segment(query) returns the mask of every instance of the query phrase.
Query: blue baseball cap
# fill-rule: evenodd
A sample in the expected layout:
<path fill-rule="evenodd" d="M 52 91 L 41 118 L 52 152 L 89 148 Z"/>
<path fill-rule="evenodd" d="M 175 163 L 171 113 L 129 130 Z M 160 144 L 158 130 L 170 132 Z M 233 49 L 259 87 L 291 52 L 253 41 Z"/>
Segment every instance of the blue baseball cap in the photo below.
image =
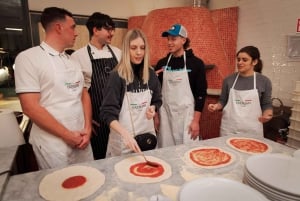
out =
<path fill-rule="evenodd" d="M 186 38 L 187 38 L 187 31 L 185 27 L 183 25 L 179 24 L 174 24 L 170 29 L 162 33 L 162 37 L 167 37 L 168 35 L 175 36 L 180 36 Z"/>

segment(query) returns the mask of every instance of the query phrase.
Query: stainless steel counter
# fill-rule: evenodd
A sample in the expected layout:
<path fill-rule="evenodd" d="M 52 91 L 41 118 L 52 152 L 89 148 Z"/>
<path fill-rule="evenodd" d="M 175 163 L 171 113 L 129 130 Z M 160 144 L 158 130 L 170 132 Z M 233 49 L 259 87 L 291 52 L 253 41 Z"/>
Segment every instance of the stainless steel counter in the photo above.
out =
<path fill-rule="evenodd" d="M 197 142 L 187 145 L 182 145 L 171 147 L 153 150 L 145 152 L 145 155 L 151 155 L 163 159 L 172 166 L 172 176 L 162 182 L 149 184 L 141 184 L 129 183 L 121 181 L 114 170 L 114 164 L 129 156 L 115 157 L 81 164 L 97 168 L 106 176 L 105 184 L 92 195 L 83 200 L 93 200 L 101 198 L 105 200 L 148 200 L 154 195 L 164 195 L 174 199 L 173 195 L 166 193 L 162 188 L 168 186 L 176 190 L 187 181 L 200 177 L 218 176 L 228 178 L 242 182 L 245 161 L 251 155 L 234 150 L 225 144 L 228 137 L 220 137 L 216 138 Z M 36 201 L 43 200 L 39 195 L 38 188 L 40 182 L 44 176 L 58 169 L 49 169 L 46 170 L 13 176 L 8 181 L 3 197 L 3 201 L 20 200 Z M 234 162 L 226 167 L 215 169 L 205 169 L 191 166 L 186 163 L 184 159 L 184 153 L 190 149 L 198 146 L 213 146 L 221 148 L 232 153 L 236 158 Z M 255 137 L 256 138 L 265 142 L 271 146 L 273 153 L 283 153 L 291 156 L 294 151 L 294 149 L 267 139 L 259 137 Z M 255 136 L 244 136 L 238 135 L 242 137 L 253 137 Z"/>

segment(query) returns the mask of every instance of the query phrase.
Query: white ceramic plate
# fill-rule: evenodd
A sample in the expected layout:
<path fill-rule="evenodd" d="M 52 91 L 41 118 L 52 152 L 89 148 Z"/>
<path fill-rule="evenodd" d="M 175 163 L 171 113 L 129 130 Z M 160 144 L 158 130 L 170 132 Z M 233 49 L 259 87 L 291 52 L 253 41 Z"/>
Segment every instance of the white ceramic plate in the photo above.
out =
<path fill-rule="evenodd" d="M 248 201 L 269 201 L 266 197 L 259 192 L 252 188 L 242 183 L 233 180 L 217 177 L 207 177 L 209 178 L 204 178 L 193 180 L 183 185 L 180 190 L 178 198 L 179 198 L 179 201 L 200 201 L 198 200 L 205 201 L 241 201 L 239 200 Z"/>
<path fill-rule="evenodd" d="M 273 201 L 277 200 L 282 201 L 292 201 L 299 200 L 300 198 L 296 196 L 279 191 L 267 185 L 265 185 L 251 176 L 251 174 L 246 171 L 245 172 L 243 181 L 248 185 L 257 190 L 263 194 L 268 198 Z"/>
<path fill-rule="evenodd" d="M 293 154 L 294 158 L 298 158 L 296 159 L 300 160 L 300 149 L 296 150 Z"/>
<path fill-rule="evenodd" d="M 300 160 L 298 160 L 293 157 L 281 154 L 262 154 L 249 157 L 246 163 L 246 167 L 248 172 L 257 180 L 266 185 L 284 193 L 290 193 L 296 196 L 300 196 L 300 176 L 299 172 L 300 168 Z"/>

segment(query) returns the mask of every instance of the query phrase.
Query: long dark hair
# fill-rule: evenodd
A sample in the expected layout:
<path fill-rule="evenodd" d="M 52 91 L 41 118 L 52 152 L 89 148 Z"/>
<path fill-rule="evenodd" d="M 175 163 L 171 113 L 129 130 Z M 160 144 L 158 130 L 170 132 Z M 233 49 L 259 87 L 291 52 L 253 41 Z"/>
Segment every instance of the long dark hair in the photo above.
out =
<path fill-rule="evenodd" d="M 254 71 L 260 73 L 262 72 L 263 67 L 263 63 L 261 59 L 260 58 L 260 53 L 257 47 L 253 46 L 246 46 L 242 48 L 237 52 L 236 56 L 238 56 L 238 54 L 244 52 L 242 53 L 246 53 L 253 59 L 251 60 L 256 60 L 256 58 L 258 62 L 257 63 L 254 67 Z"/>

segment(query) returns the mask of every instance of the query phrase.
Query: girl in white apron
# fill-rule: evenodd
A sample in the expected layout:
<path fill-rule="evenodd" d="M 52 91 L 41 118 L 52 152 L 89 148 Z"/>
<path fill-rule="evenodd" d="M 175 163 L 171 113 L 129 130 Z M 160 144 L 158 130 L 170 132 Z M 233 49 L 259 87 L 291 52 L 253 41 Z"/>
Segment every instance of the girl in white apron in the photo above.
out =
<path fill-rule="evenodd" d="M 115 71 L 111 72 L 108 82 L 105 89 L 103 101 L 100 112 L 100 118 L 106 122 L 110 127 L 110 131 L 107 152 L 107 156 L 116 156 L 132 152 L 141 152 L 141 150 L 134 138 L 136 134 L 149 133 L 155 135 L 155 132 L 153 119 L 155 112 L 161 105 L 161 91 L 159 81 L 153 69 L 149 68 L 149 50 L 145 35 L 139 29 L 133 29 L 128 32 L 123 40 L 122 57 L 120 62 Z"/>
<path fill-rule="evenodd" d="M 212 112 L 223 109 L 223 113 L 220 131 L 220 136 L 239 134 L 248 134 L 252 135 L 255 134 L 263 136 L 263 124 L 272 118 L 272 103 L 271 99 L 272 87 L 270 80 L 261 74 L 260 73 L 262 69 L 262 62 L 260 59 L 260 54 L 257 48 L 253 46 L 246 46 L 237 52 L 237 61 L 238 73 L 231 75 L 224 79 L 223 84 L 223 89 L 230 88 L 228 97 L 226 100 L 226 91 L 222 91 L 219 103 L 215 104 L 208 104 L 208 110 Z M 233 82 L 230 80 L 234 80 L 232 86 L 228 84 Z M 253 79 L 252 83 L 249 82 Z M 241 84 L 237 87 L 240 82 Z"/>
<path fill-rule="evenodd" d="M 235 90 L 234 87 L 238 79 L 239 75 L 238 73 L 232 87 L 230 91 L 227 105 L 223 108 L 223 114 L 221 123 L 220 136 L 224 136 L 234 134 L 257 134 L 262 135 L 263 131 L 263 127 L 262 123 L 258 121 L 259 116 L 262 114 L 260 106 L 258 92 L 256 88 L 256 73 L 254 73 L 254 84 L 253 82 L 254 88 L 251 90 Z"/>

